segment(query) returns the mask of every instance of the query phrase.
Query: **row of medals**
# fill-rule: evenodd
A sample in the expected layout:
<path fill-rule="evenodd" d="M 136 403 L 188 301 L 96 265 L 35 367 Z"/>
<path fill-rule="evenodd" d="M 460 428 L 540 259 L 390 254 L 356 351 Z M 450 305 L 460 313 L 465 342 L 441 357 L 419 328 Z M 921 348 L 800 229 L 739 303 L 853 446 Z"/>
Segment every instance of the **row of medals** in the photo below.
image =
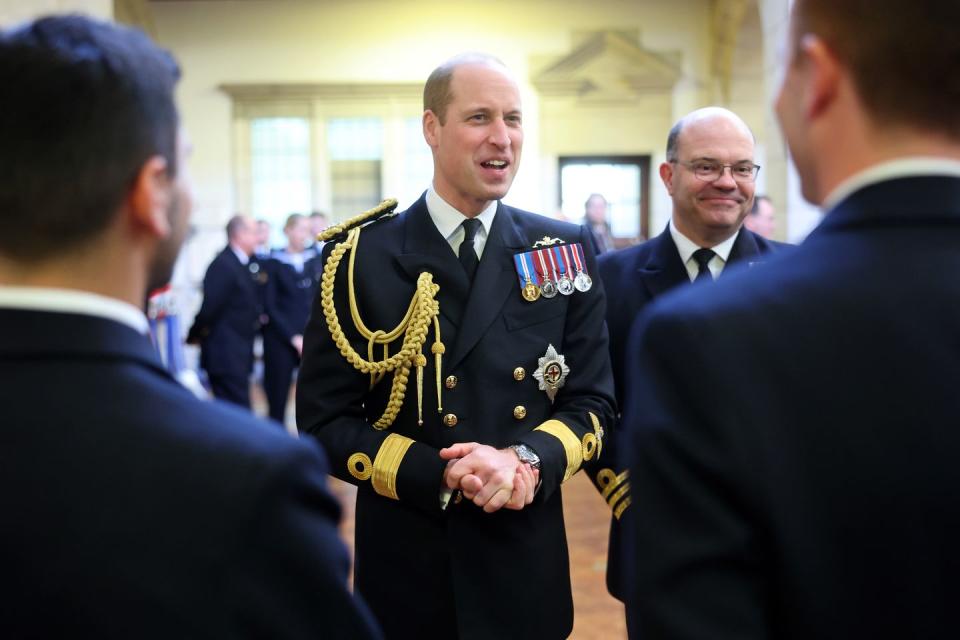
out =
<path fill-rule="evenodd" d="M 544 276 L 542 284 L 538 285 L 528 279 L 522 290 L 522 294 L 525 300 L 532 302 L 538 299 L 541 295 L 545 298 L 553 298 L 559 293 L 563 295 L 571 295 L 574 291 L 587 292 L 592 286 L 592 278 L 583 271 L 578 271 L 572 280 L 565 274 L 560 275 L 557 279 L 556 285 L 549 277 Z"/>

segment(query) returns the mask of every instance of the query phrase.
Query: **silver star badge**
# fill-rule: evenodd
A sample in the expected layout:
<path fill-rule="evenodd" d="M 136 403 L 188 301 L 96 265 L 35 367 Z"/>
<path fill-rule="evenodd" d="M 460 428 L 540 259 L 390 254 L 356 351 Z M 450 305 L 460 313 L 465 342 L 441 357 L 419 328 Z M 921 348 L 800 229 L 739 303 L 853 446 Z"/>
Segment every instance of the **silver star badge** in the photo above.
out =
<path fill-rule="evenodd" d="M 570 369 L 565 363 L 565 357 L 557 352 L 551 343 L 544 356 L 538 359 L 538 368 L 533 374 L 539 384 L 539 389 L 546 392 L 551 402 L 553 402 L 557 392 L 564 384 Z"/>

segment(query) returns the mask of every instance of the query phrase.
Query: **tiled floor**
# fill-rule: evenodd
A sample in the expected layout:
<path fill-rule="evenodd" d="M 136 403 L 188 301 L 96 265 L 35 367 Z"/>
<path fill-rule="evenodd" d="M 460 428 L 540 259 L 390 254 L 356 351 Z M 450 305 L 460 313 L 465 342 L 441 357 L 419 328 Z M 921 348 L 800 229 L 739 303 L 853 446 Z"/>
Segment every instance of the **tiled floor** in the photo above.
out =
<path fill-rule="evenodd" d="M 584 474 L 578 474 L 564 484 L 564 508 L 570 557 L 575 614 L 574 630 L 571 636 L 574 640 L 617 640 L 626 638 L 623 605 L 608 594 L 605 585 L 605 574 L 610 511 Z M 352 547 L 353 535 L 353 507 L 356 489 L 352 486 L 331 477 L 331 486 L 344 505 L 343 537 Z"/>

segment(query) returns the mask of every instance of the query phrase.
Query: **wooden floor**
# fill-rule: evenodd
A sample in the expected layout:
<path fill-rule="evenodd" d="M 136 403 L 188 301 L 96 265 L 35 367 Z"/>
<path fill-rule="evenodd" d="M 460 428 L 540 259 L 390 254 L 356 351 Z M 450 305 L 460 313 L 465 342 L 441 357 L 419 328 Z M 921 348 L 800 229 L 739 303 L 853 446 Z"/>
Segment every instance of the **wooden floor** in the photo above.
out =
<path fill-rule="evenodd" d="M 575 614 L 574 629 L 570 637 L 576 640 L 618 640 L 626 637 L 623 605 L 608 594 L 605 584 L 606 559 L 610 511 L 584 474 L 578 474 L 563 485 L 564 510 L 569 550 Z M 344 507 L 343 535 L 352 551 L 355 487 L 330 477 L 332 487 Z"/>

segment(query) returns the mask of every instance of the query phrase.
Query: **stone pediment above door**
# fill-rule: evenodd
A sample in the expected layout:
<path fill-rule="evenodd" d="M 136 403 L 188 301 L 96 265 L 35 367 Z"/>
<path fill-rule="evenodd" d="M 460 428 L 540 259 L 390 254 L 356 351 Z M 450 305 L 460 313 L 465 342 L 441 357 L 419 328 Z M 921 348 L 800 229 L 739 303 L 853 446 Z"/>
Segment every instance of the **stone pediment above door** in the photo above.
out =
<path fill-rule="evenodd" d="M 639 44 L 639 32 L 606 30 L 574 33 L 574 45 L 569 53 L 561 56 L 535 57 L 531 65 L 533 72 L 531 82 L 541 96 L 575 98 L 584 102 L 631 102 L 652 92 L 670 92 L 681 76 L 679 53 L 650 52 Z"/>

